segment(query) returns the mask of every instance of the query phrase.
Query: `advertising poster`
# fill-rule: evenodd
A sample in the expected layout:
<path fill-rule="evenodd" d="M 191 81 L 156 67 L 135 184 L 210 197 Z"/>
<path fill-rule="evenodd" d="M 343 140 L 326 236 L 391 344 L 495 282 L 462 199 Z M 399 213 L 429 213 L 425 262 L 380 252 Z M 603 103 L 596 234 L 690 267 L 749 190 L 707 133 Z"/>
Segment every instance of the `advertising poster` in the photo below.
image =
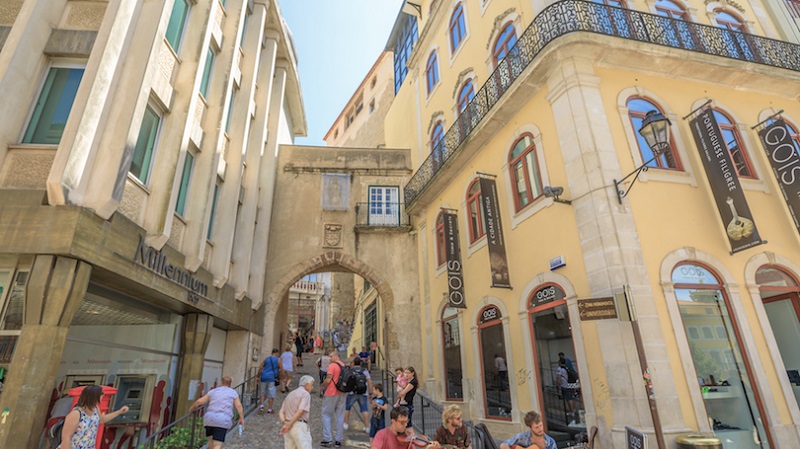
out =
<path fill-rule="evenodd" d="M 444 224 L 446 260 L 446 265 L 448 285 L 448 299 L 450 307 L 459 308 L 465 308 L 463 278 L 458 229 L 457 215 L 449 212 L 442 213 Z"/>
<path fill-rule="evenodd" d="M 511 288 L 509 276 L 508 265 L 498 203 L 496 183 L 494 179 L 480 177 L 481 198 L 481 202 L 486 223 L 486 232 L 490 263 L 491 273 L 491 287 Z"/>
<path fill-rule="evenodd" d="M 769 160 L 774 175 L 779 185 L 784 199 L 798 232 L 800 232 L 800 221 L 798 215 L 800 211 L 800 157 L 783 119 L 779 119 L 764 128 L 758 133 Z"/>
<path fill-rule="evenodd" d="M 701 155 L 701 159 L 722 221 L 730 244 L 732 254 L 764 243 L 757 230 L 738 177 L 735 166 L 731 158 L 722 133 L 713 114 L 713 109 L 707 108 L 692 119 L 690 125 L 693 136 Z"/>

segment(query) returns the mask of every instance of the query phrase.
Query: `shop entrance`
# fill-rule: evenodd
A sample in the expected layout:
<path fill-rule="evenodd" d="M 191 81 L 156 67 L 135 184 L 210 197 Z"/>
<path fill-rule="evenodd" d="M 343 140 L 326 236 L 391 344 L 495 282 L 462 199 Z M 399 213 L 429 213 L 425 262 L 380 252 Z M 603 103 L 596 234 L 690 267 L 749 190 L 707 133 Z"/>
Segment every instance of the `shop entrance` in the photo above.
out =
<path fill-rule="evenodd" d="M 546 284 L 536 288 L 529 301 L 529 312 L 532 329 L 534 356 L 538 384 L 540 391 L 540 404 L 547 432 L 558 441 L 567 444 L 575 443 L 575 435 L 586 431 L 586 427 L 579 375 L 580 368 L 577 364 L 573 340 L 564 290 L 556 284 Z"/>

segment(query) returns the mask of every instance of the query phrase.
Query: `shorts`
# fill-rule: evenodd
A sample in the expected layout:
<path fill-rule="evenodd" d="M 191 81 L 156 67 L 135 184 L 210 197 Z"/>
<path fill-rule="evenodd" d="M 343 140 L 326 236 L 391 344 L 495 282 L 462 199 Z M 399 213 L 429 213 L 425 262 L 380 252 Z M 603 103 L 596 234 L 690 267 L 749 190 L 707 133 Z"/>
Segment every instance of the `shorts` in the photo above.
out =
<path fill-rule="evenodd" d="M 385 418 L 378 418 L 372 417 L 370 420 L 370 430 L 369 434 L 370 438 L 374 438 L 378 431 L 385 428 Z"/>
<path fill-rule="evenodd" d="M 368 398 L 363 394 L 348 394 L 346 400 L 346 406 L 345 408 L 348 412 L 356 402 L 360 404 L 360 411 L 363 413 L 368 411 L 368 404 L 367 406 Z"/>
<path fill-rule="evenodd" d="M 221 427 L 205 426 L 206 432 L 206 436 L 208 437 L 210 436 L 214 441 L 223 442 L 225 441 L 226 433 L 229 430 Z"/>
<path fill-rule="evenodd" d="M 561 388 L 563 399 L 568 401 L 573 400 L 574 396 L 574 390 L 571 388 L 561 387 Z"/>
<path fill-rule="evenodd" d="M 276 389 L 274 381 L 270 381 L 264 382 L 260 382 L 259 395 L 261 396 L 265 396 L 269 398 L 276 398 Z"/>

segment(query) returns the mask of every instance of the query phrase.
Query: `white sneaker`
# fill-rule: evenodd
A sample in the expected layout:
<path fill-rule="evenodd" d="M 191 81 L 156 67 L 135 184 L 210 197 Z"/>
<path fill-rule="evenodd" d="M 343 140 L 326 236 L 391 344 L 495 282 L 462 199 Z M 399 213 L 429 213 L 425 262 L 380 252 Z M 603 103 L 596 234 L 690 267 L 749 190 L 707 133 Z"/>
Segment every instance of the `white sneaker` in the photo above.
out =
<path fill-rule="evenodd" d="M 370 428 L 371 427 L 367 426 L 364 429 L 365 433 L 369 434 L 370 432 Z"/>
<path fill-rule="evenodd" d="M 349 424 L 348 423 L 344 423 L 343 428 L 344 426 L 345 431 L 346 430 L 349 428 Z"/>

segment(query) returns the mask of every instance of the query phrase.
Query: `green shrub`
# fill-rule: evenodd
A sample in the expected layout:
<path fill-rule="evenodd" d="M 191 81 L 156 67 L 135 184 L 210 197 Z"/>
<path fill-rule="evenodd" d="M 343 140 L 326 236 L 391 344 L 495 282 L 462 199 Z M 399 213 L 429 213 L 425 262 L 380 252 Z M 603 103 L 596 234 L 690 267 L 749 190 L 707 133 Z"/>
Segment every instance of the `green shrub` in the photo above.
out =
<path fill-rule="evenodd" d="M 173 429 L 171 433 L 156 444 L 155 449 L 198 449 L 207 443 L 208 439 L 205 435 L 205 430 L 202 417 L 197 417 L 194 422 L 194 426 L 186 426 Z M 194 444 L 190 444 L 192 437 L 192 433 L 194 433 Z"/>

